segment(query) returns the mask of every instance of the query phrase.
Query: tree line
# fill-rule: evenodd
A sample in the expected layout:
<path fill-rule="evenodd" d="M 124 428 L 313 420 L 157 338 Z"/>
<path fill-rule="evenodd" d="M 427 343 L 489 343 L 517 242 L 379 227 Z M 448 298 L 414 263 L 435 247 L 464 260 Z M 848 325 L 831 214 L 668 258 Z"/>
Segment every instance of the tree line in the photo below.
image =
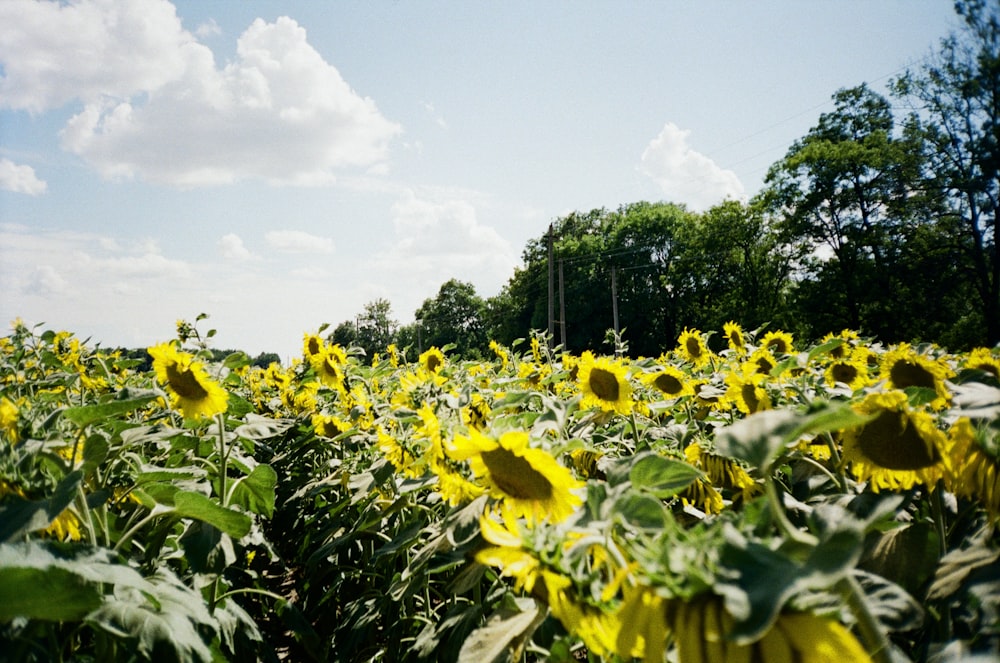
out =
<path fill-rule="evenodd" d="M 371 355 L 392 343 L 417 349 L 454 344 L 453 352 L 470 358 L 486 354 L 490 340 L 508 344 L 534 330 L 547 330 L 570 351 L 610 350 L 608 332 L 618 320 L 630 354 L 650 356 L 671 348 L 684 328 L 719 330 L 731 319 L 750 329 L 765 325 L 790 331 L 805 341 L 848 328 L 886 343 L 927 341 L 958 350 L 1000 343 L 1000 100 L 1000 4 L 995 0 L 972 0 L 954 5 L 963 25 L 917 66 L 890 81 L 886 96 L 864 84 L 835 92 L 832 108 L 769 169 L 762 190 L 747 202 L 726 200 L 701 213 L 671 202 L 641 202 L 571 214 L 554 220 L 546 231 L 526 244 L 521 265 L 495 297 L 480 298 L 472 284 L 451 279 L 419 307 L 411 324 L 393 321 L 390 303 L 382 298 L 368 304 L 357 318 L 339 324 L 329 336 L 337 342 L 362 347 Z"/>

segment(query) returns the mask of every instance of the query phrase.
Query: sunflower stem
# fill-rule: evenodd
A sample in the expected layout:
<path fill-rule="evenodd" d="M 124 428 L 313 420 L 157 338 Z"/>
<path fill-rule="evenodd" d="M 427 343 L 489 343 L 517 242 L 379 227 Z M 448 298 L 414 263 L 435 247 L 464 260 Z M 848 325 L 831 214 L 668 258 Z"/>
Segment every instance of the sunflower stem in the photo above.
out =
<path fill-rule="evenodd" d="M 933 518 L 939 539 L 939 551 L 942 557 L 948 552 L 947 543 L 947 533 L 944 520 L 943 481 L 939 479 L 937 483 L 932 490 L 931 506 Z"/>
<path fill-rule="evenodd" d="M 778 527 L 784 534 L 794 541 L 814 548 L 818 543 L 818 539 L 808 532 L 803 531 L 793 525 L 784 510 L 783 501 L 777 489 L 771 471 L 765 474 L 765 488 L 769 506 Z"/>
<path fill-rule="evenodd" d="M 823 435 L 831 454 L 831 460 L 833 465 L 837 470 L 836 478 L 842 493 L 847 493 L 848 489 L 847 480 L 842 471 L 842 460 L 836 444 L 832 436 L 829 432 L 824 432 Z"/>
<path fill-rule="evenodd" d="M 219 462 L 218 466 L 219 476 L 219 498 L 223 507 L 228 506 L 227 483 L 227 466 L 229 450 L 225 442 L 225 424 L 223 416 L 220 412 L 216 417 L 218 427 L 219 447 Z"/>
<path fill-rule="evenodd" d="M 892 658 L 889 640 L 875 617 L 869 609 L 862 589 L 855 578 L 850 575 L 846 575 L 836 584 L 857 622 L 857 626 L 862 640 L 873 661 L 877 663 L 892 663 Z"/>

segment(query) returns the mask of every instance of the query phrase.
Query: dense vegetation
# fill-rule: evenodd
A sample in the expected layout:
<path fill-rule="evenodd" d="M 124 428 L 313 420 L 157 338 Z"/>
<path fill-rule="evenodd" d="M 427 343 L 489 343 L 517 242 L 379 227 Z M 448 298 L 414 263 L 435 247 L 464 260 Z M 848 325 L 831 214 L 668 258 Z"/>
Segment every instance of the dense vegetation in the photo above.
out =
<path fill-rule="evenodd" d="M 179 338 L 149 348 L 152 370 L 136 370 L 135 360 L 88 347 L 71 334 L 16 325 L 0 342 L 0 661 L 152 660 L 529 661 L 824 662 L 935 660 L 1000 653 L 1000 355 L 983 348 L 955 355 L 933 346 L 880 346 L 849 331 L 829 336 L 821 345 L 801 346 L 786 331 L 748 332 L 731 322 L 719 330 L 726 347 L 713 353 L 703 332 L 687 329 L 670 352 L 645 360 L 549 352 L 543 337 L 510 348 L 493 342 L 489 361 L 455 361 L 434 347 L 415 357 L 391 345 L 369 362 L 313 333 L 305 335 L 302 355 L 289 366 L 254 367 L 240 352 L 215 363 L 195 325 L 181 324 Z"/>
<path fill-rule="evenodd" d="M 814 341 L 831 329 L 853 329 L 887 342 L 926 341 L 958 349 L 1000 343 L 1000 262 L 997 257 L 1000 205 L 1000 30 L 995 2 L 958 2 L 965 27 L 918 66 L 891 82 L 889 99 L 864 84 L 836 92 L 833 107 L 770 168 L 764 189 L 748 203 L 725 201 L 701 214 L 673 204 L 643 202 L 571 214 L 553 221 L 549 230 L 526 245 L 521 266 L 498 295 L 483 300 L 471 284 L 450 280 L 416 312 L 415 321 L 402 327 L 392 319 L 389 301 L 373 301 L 356 320 L 338 326 L 335 340 L 375 351 L 389 341 L 426 347 L 455 341 L 462 356 L 486 356 L 489 339 L 509 343 L 535 329 L 547 330 L 570 351 L 610 350 L 606 334 L 617 318 L 633 356 L 652 356 L 667 348 L 685 326 L 716 330 L 737 313 L 747 328 L 768 323 Z"/>

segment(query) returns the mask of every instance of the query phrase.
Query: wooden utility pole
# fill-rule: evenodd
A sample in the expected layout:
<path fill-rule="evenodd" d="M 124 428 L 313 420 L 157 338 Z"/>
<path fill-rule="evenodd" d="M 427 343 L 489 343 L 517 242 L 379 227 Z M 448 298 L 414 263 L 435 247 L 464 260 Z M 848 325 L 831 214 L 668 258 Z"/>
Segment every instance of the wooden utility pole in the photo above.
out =
<path fill-rule="evenodd" d="M 613 264 L 611 267 L 611 284 L 613 313 L 613 328 L 616 335 L 617 336 L 619 332 L 619 324 L 618 309 L 616 275 L 616 268 Z"/>
<path fill-rule="evenodd" d="M 554 343 L 554 327 L 555 323 L 554 306 L 554 272 L 553 249 L 553 224 L 550 224 L 548 231 L 547 240 L 548 266 L 548 345 L 551 350 Z"/>
<path fill-rule="evenodd" d="M 558 265 L 559 277 L 559 300 L 560 310 L 559 314 L 560 334 L 560 340 L 564 353 L 566 350 L 566 317 L 565 308 L 564 285 L 564 263 L 561 258 Z"/>

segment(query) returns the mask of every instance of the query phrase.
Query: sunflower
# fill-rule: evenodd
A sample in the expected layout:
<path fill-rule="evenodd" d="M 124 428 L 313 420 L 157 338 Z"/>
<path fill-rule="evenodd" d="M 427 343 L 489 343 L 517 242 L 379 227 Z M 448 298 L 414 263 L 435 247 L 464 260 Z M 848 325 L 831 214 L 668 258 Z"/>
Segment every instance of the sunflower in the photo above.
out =
<path fill-rule="evenodd" d="M 641 658 L 646 661 L 663 661 L 670 628 L 668 621 L 668 608 L 670 601 L 657 593 L 656 588 L 648 585 L 625 585 L 623 589 L 623 599 L 615 615 L 618 628 L 615 640 L 615 649 L 619 656 L 626 659 Z"/>
<path fill-rule="evenodd" d="M 445 363 L 445 358 L 441 350 L 436 347 L 432 347 L 420 354 L 418 360 L 421 367 L 429 373 L 434 374 L 439 372 Z"/>
<path fill-rule="evenodd" d="M 739 661 L 763 661 L 781 663 L 796 661 L 804 663 L 846 663 L 871 661 L 870 656 L 849 630 L 837 621 L 809 613 L 782 612 L 774 624 L 760 639 L 748 644 L 740 644 L 726 637 L 733 628 L 735 621 L 725 608 L 721 598 L 711 595 L 697 597 L 687 601 L 672 601 L 668 607 L 668 619 L 675 636 L 678 663 L 698 663 L 705 661 L 728 663 Z"/>
<path fill-rule="evenodd" d="M 471 429 L 468 436 L 456 435 L 448 449 L 450 457 L 456 460 L 468 460 L 473 474 L 485 482 L 492 496 L 501 500 L 501 512 L 524 517 L 530 522 L 549 520 L 559 522 L 569 517 L 582 502 L 581 497 L 574 492 L 583 487 L 583 482 L 576 480 L 570 471 L 544 450 L 530 447 L 529 433 L 521 431 L 508 431 L 496 438 Z"/>
<path fill-rule="evenodd" d="M 492 545 L 479 550 L 475 555 L 475 560 L 481 564 L 500 568 L 502 576 L 514 579 L 515 588 L 530 593 L 540 576 L 540 563 L 536 556 L 526 548 L 516 519 L 508 516 L 503 518 L 503 524 L 499 523 L 489 514 L 482 514 L 480 518 L 480 530 L 483 538 Z"/>
<path fill-rule="evenodd" d="M 935 359 L 919 353 L 907 343 L 901 343 L 883 355 L 880 367 L 880 379 L 886 380 L 889 387 L 893 389 L 905 389 L 911 387 L 927 388 L 934 391 L 936 395 L 929 405 L 933 409 L 939 410 L 947 406 L 950 396 L 944 381 L 952 375 L 952 371 L 943 360 Z"/>
<path fill-rule="evenodd" d="M 774 355 L 781 355 L 790 354 L 794 352 L 793 338 L 791 334 L 780 330 L 769 331 L 761 340 L 760 347 L 770 350 Z"/>
<path fill-rule="evenodd" d="M 746 353 L 746 343 L 744 331 L 740 325 L 732 320 L 723 325 L 723 332 L 727 342 L 729 349 L 733 351 L 736 355 L 742 355 Z"/>
<path fill-rule="evenodd" d="M 305 333 L 303 341 L 303 355 L 307 360 L 311 360 L 314 356 L 318 355 L 325 345 L 323 339 L 317 334 Z"/>
<path fill-rule="evenodd" d="M 834 359 L 840 359 L 845 357 L 850 354 L 855 347 L 859 344 L 861 340 L 859 335 L 856 331 L 845 329 L 838 334 L 829 333 L 822 338 L 819 345 L 823 345 L 835 339 L 841 340 L 844 342 L 828 351 L 828 355 Z"/>
<path fill-rule="evenodd" d="M 994 355 L 990 349 L 981 347 L 974 349 L 968 354 L 964 363 L 965 368 L 982 371 L 990 374 L 995 379 L 1000 379 L 1000 360 Z"/>
<path fill-rule="evenodd" d="M 344 373 L 344 367 L 347 362 L 347 354 L 339 344 L 333 345 L 325 345 L 315 354 L 310 357 L 310 363 L 320 381 L 326 386 L 337 389 L 343 387 Z"/>
<path fill-rule="evenodd" d="M 677 351 L 685 360 L 691 363 L 696 367 L 700 367 L 706 365 L 711 360 L 711 353 L 706 344 L 703 335 L 696 329 L 690 329 L 686 328 L 679 337 Z"/>
<path fill-rule="evenodd" d="M 489 349 L 494 352 L 494 353 L 501 363 L 500 370 L 506 370 L 510 360 L 508 351 L 496 341 L 492 339 L 489 343 Z"/>
<path fill-rule="evenodd" d="M 952 446 L 952 457 L 954 465 L 954 470 L 948 482 L 950 488 L 957 496 L 978 499 L 994 517 L 1000 516 L 1000 459 L 997 455 L 997 447 L 995 437 L 991 446 L 987 443 L 986 430 L 977 430 L 967 417 L 962 417 L 953 424 L 948 433 Z M 987 449 L 992 446 L 992 453 Z"/>
<path fill-rule="evenodd" d="M 753 364 L 755 372 L 765 375 L 770 375 L 772 371 L 777 365 L 777 361 L 770 349 L 765 346 L 757 349 L 751 354 L 747 363 Z"/>
<path fill-rule="evenodd" d="M 824 378 L 831 387 L 839 383 L 845 384 L 853 391 L 867 386 L 870 382 L 868 372 L 867 351 L 863 350 L 859 352 L 855 351 L 847 353 L 842 353 L 827 366 L 824 372 Z M 840 346 L 836 349 L 841 349 L 845 346 Z"/>
<path fill-rule="evenodd" d="M 627 376 L 627 370 L 619 361 L 604 357 L 597 358 L 589 351 L 585 351 L 580 358 L 577 375 L 577 380 L 583 394 L 581 408 L 598 408 L 606 412 L 616 412 L 623 415 L 629 414 L 633 409 L 632 389 Z"/>
<path fill-rule="evenodd" d="M 7 398 L 3 398 L 0 402 L 0 433 L 7 437 L 12 444 L 16 444 L 19 440 L 18 420 L 19 412 L 17 405 L 12 401 Z"/>
<path fill-rule="evenodd" d="M 582 640 L 587 649 L 594 655 L 601 657 L 609 656 L 619 650 L 618 645 L 619 635 L 623 622 L 619 617 L 583 599 L 580 592 L 574 587 L 570 578 L 549 569 L 542 569 L 540 575 L 545 591 L 546 601 L 553 616 L 557 618 L 566 630 Z M 631 658 L 638 650 L 634 648 L 621 655 L 625 658 Z M 656 660 L 649 656 L 646 660 Z M 644 614 L 650 614 L 654 611 L 648 611 Z M 657 635 L 653 628 L 653 636 Z"/>
<path fill-rule="evenodd" d="M 352 427 L 351 423 L 345 421 L 334 415 L 326 415 L 321 413 L 317 413 L 313 415 L 311 420 L 315 431 L 318 435 L 328 438 L 335 438 L 351 429 Z"/>
<path fill-rule="evenodd" d="M 473 428 L 480 430 L 485 430 L 491 414 L 491 409 L 488 403 L 480 393 L 473 393 L 467 406 L 461 408 L 461 415 L 464 423 Z"/>
<path fill-rule="evenodd" d="M 931 485 L 944 474 L 947 443 L 946 435 L 937 428 L 930 413 L 909 408 L 907 394 L 898 390 L 888 392 L 872 393 L 854 408 L 859 414 L 872 416 L 871 420 L 843 432 L 843 462 L 851 464 L 851 472 L 859 481 L 870 481 L 873 491 L 882 489 L 907 490 L 917 483 Z"/>
<path fill-rule="evenodd" d="M 735 403 L 738 409 L 745 414 L 752 414 L 756 412 L 771 408 L 770 396 L 764 387 L 767 377 L 753 369 L 753 365 L 749 365 L 742 370 L 735 370 L 728 373 L 725 379 L 727 387 L 726 397 L 731 402 Z"/>
<path fill-rule="evenodd" d="M 180 409 L 186 418 L 194 419 L 202 417 L 209 417 L 226 411 L 228 406 L 228 395 L 225 389 L 210 378 L 201 363 L 194 360 L 192 355 L 179 351 L 170 341 L 151 347 L 147 350 L 153 360 L 153 368 L 159 381 L 164 385 L 172 396 L 172 407 Z"/>
<path fill-rule="evenodd" d="M 484 488 L 470 481 L 447 461 L 436 460 L 432 459 L 430 466 L 437 478 L 435 489 L 441 496 L 443 500 L 453 507 L 466 504 L 483 494 Z"/>
<path fill-rule="evenodd" d="M 667 365 L 663 366 L 652 372 L 646 373 L 641 378 L 644 383 L 660 392 L 668 398 L 677 398 L 684 395 L 689 395 L 693 393 L 687 374 L 675 367 Z"/>
<path fill-rule="evenodd" d="M 744 501 L 749 499 L 761 491 L 761 487 L 736 460 L 704 451 L 698 442 L 693 442 L 684 449 L 685 457 L 689 463 L 702 470 L 711 484 L 736 493 Z"/>

